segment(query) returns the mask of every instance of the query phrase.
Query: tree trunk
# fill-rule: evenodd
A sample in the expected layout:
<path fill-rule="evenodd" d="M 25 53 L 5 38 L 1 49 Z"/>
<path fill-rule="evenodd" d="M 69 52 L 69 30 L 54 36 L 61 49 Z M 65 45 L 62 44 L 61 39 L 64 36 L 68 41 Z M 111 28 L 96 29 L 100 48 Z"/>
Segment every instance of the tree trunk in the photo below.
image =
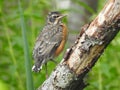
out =
<path fill-rule="evenodd" d="M 82 89 L 86 87 L 86 85 L 83 81 L 84 77 L 94 65 L 103 52 L 104 50 L 107 46 L 120 30 L 120 0 L 109 0 L 109 1 L 105 6 L 103 9 L 95 19 L 89 24 L 85 25 L 82 29 L 82 31 L 79 36 L 75 43 L 71 48 L 67 49 L 67 51 L 64 57 L 60 63 L 56 68 L 51 74 L 49 78 L 37 89 L 40 90 L 84 90 Z"/>

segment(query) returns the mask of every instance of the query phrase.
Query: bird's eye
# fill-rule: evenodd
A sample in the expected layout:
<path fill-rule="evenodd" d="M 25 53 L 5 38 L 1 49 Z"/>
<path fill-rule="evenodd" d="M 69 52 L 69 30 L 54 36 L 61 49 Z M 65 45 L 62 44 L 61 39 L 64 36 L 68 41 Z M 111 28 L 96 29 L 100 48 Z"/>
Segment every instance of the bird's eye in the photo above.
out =
<path fill-rule="evenodd" d="M 56 18 L 60 16 L 58 16 L 53 16 L 53 18 Z"/>

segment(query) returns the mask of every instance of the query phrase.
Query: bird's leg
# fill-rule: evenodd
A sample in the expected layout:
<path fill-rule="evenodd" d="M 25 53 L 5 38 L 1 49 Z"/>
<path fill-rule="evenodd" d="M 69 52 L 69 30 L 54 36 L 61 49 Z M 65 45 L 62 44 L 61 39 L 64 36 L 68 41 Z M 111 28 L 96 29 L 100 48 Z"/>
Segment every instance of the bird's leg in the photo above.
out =
<path fill-rule="evenodd" d="M 45 63 L 45 68 L 46 76 L 46 80 L 48 77 L 48 72 L 47 67 L 47 63 Z"/>
<path fill-rule="evenodd" d="M 52 59 L 49 59 L 56 64 L 58 64 L 58 62 Z"/>

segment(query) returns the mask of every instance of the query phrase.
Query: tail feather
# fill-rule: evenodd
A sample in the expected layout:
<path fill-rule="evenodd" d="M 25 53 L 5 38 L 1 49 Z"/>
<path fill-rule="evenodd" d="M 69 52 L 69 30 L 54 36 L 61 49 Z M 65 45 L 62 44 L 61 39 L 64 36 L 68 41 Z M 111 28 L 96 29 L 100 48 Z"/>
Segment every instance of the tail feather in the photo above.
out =
<path fill-rule="evenodd" d="M 40 72 L 41 68 L 42 70 L 42 65 L 39 67 L 38 68 L 35 64 L 34 66 L 33 64 L 32 71 L 36 72 Z"/>
<path fill-rule="evenodd" d="M 43 57 L 38 57 L 40 58 L 35 58 L 35 63 L 32 68 L 32 71 L 36 72 L 40 72 L 41 68 L 42 70 L 43 61 L 44 61 Z"/>

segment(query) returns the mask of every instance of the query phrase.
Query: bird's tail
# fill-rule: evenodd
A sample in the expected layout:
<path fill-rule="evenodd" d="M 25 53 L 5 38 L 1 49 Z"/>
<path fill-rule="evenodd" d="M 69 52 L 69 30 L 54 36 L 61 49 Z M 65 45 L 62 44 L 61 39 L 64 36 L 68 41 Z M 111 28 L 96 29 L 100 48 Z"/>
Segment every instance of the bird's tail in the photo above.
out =
<path fill-rule="evenodd" d="M 34 72 L 40 72 L 41 68 L 42 70 L 42 65 L 39 67 L 38 67 L 35 65 L 33 65 L 32 70 Z"/>
<path fill-rule="evenodd" d="M 32 71 L 36 72 L 40 72 L 40 71 L 42 68 L 43 63 L 41 62 L 44 60 L 39 59 L 41 60 L 37 60 L 33 66 L 32 69 Z"/>

